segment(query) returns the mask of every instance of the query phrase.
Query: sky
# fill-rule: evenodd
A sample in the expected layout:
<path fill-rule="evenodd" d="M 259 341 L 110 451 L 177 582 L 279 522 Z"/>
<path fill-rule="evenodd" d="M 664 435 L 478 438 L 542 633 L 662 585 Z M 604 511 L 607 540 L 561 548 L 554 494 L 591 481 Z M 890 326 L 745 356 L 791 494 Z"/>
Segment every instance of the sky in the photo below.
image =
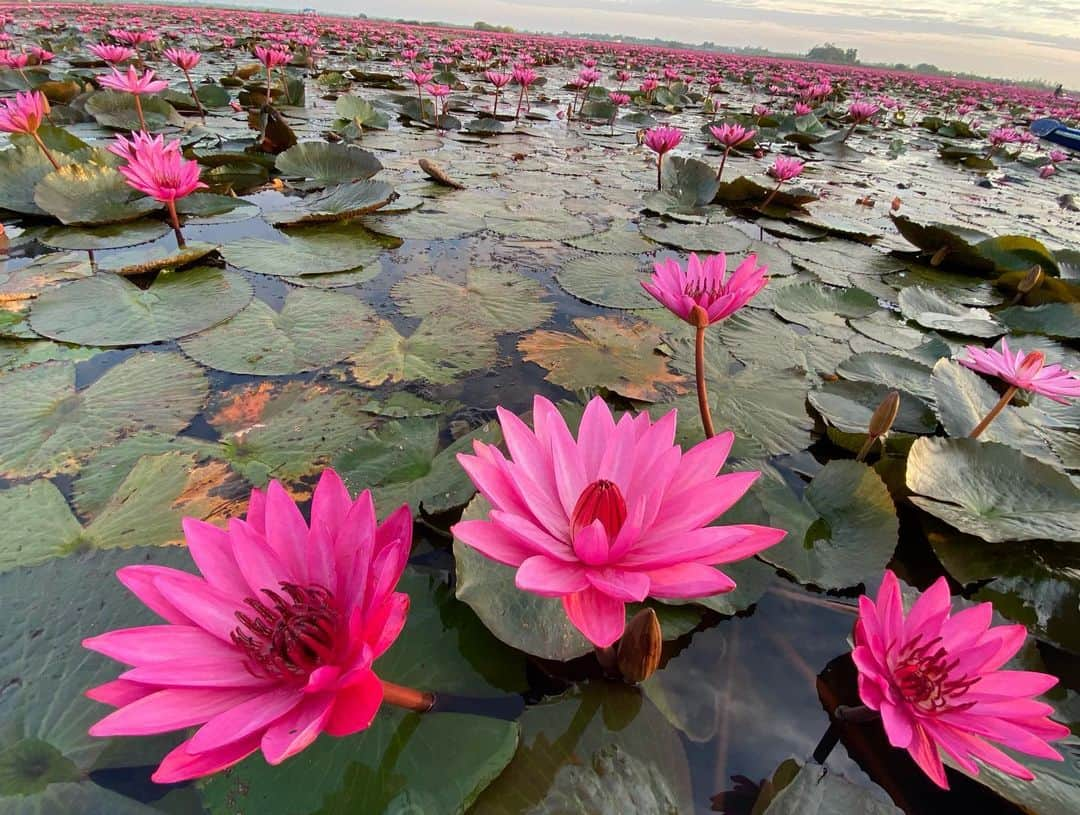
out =
<path fill-rule="evenodd" d="M 711 41 L 721 45 L 756 45 L 779 51 L 802 53 L 826 40 L 845 48 L 857 48 L 862 61 L 917 64 L 924 61 L 948 69 L 1021 79 L 1040 79 L 1080 89 L 1080 0 L 889 0 L 560 0 L 298 0 L 231 0 L 231 4 L 280 7 L 294 11 L 306 6 L 335 13 L 355 14 L 361 11 L 375 17 L 422 19 L 467 24 L 480 20 L 521 30 L 595 32 L 675 39 L 692 43 Z"/>

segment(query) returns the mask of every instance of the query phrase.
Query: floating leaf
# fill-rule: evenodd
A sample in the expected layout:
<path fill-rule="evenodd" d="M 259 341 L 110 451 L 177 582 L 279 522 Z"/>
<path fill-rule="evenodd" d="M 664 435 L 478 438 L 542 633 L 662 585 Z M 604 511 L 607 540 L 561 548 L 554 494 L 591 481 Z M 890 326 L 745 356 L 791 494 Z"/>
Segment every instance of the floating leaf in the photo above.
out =
<path fill-rule="evenodd" d="M 827 374 L 835 372 L 839 364 L 850 356 L 851 351 L 848 345 L 827 338 L 795 331 L 791 326 L 764 310 L 744 308 L 719 324 L 720 337 L 724 345 L 733 356 L 747 365 L 781 369 L 796 367 L 806 371 Z"/>
<path fill-rule="evenodd" d="M 791 574 L 800 582 L 826 589 L 848 588 L 874 581 L 891 559 L 898 540 L 899 521 L 889 491 L 875 471 L 866 465 L 850 460 L 834 460 L 825 465 L 806 488 L 801 498 L 794 494 L 777 472 L 768 468 L 743 499 L 725 515 L 725 521 L 766 524 L 787 530 L 788 534 L 781 542 L 760 553 L 761 559 Z"/>
<path fill-rule="evenodd" d="M 32 566 L 75 550 L 81 543 L 82 528 L 71 512 L 64 497 L 57 487 L 47 480 L 38 480 L 28 484 L 19 485 L 0 491 L 0 509 L 6 522 L 0 533 L 0 573 L 19 566 Z"/>
<path fill-rule="evenodd" d="M 132 247 L 120 249 L 110 253 L 98 262 L 98 271 L 111 273 L 131 277 L 165 269 L 175 270 L 191 265 L 208 256 L 218 248 L 215 244 L 192 241 L 186 241 L 184 246 L 174 248 L 168 243 L 159 243 L 146 247 Z"/>
<path fill-rule="evenodd" d="M 575 258 L 567 262 L 556 274 L 556 280 L 568 293 L 586 302 L 609 308 L 629 309 L 652 308 L 659 304 L 643 289 L 641 284 L 650 280 L 651 265 L 641 263 L 635 257 L 619 255 L 596 255 Z"/>
<path fill-rule="evenodd" d="M 287 209 L 275 210 L 266 214 L 275 225 L 339 221 L 351 219 L 378 210 L 390 202 L 395 195 L 393 188 L 385 182 L 365 180 L 339 184 L 327 188 L 324 192 L 301 199 L 292 199 L 296 202 Z"/>
<path fill-rule="evenodd" d="M 34 201 L 41 210 L 57 218 L 64 224 L 87 225 L 105 224 L 135 220 L 150 212 L 161 208 L 162 204 L 133 190 L 119 172 L 111 167 L 90 163 L 66 165 L 44 176 L 34 188 Z"/>
<path fill-rule="evenodd" d="M 31 312 L 31 325 L 39 334 L 61 341 L 80 344 L 104 346 L 136 345 L 187 336 L 219 323 L 236 313 L 252 299 L 252 287 L 239 275 L 208 267 L 198 267 L 177 272 L 160 272 L 148 289 L 143 289 L 123 277 L 103 275 L 76 281 L 44 292 L 36 301 Z"/>
<path fill-rule="evenodd" d="M 436 514 L 465 505 L 475 492 L 475 488 L 456 460 L 459 452 L 471 453 L 474 439 L 493 445 L 499 443 L 502 437 L 497 425 L 489 423 L 460 438 L 441 451 L 439 424 L 433 419 L 416 418 L 389 422 L 351 441 L 338 452 L 331 464 L 353 490 L 372 489 L 380 513 L 387 514 L 403 503 L 409 504 L 415 513 Z"/>
<path fill-rule="evenodd" d="M 993 266 L 994 271 L 1001 273 L 1013 271 L 1027 272 L 1033 265 L 1039 265 L 1047 275 L 1055 275 L 1059 273 L 1057 262 L 1053 254 L 1040 242 L 1030 237 L 1014 235 L 986 239 L 975 245 L 975 251 Z"/>
<path fill-rule="evenodd" d="M 463 813 L 484 787 L 496 778 L 513 756 L 518 736 L 517 723 L 494 717 L 456 713 L 421 715 L 384 705 L 368 729 L 341 739 L 324 735 L 294 758 L 277 767 L 268 766 L 260 754 L 250 757 L 229 772 L 212 777 L 203 790 L 210 815 L 232 815 L 239 810 L 265 815 L 289 815 L 316 810 L 327 815 L 402 813 L 412 810 L 425 813 Z M 436 688 L 442 693 L 496 698 L 500 691 L 508 690 L 505 677 L 520 685 L 524 665 L 472 620 L 455 611 L 451 593 L 429 578 L 407 571 L 397 589 L 409 593 L 411 603 L 405 627 L 395 645 L 374 664 L 380 679 L 417 688 Z M 505 665 L 501 670 L 490 670 L 498 663 Z"/>
<path fill-rule="evenodd" d="M 866 434 L 872 414 L 891 390 L 895 388 L 875 383 L 855 381 L 825 382 L 820 388 L 810 392 L 808 398 L 811 404 L 831 425 L 846 433 Z M 901 392 L 899 410 L 893 425 L 894 430 L 905 433 L 924 434 L 935 432 L 938 422 L 931 407 L 923 400 L 909 393 Z"/>
<path fill-rule="evenodd" d="M 851 288 L 842 289 L 813 283 L 803 283 L 777 288 L 772 301 L 774 311 L 784 319 L 804 326 L 816 333 L 843 339 L 850 333 L 845 318 L 863 317 L 877 310 L 878 306 L 876 298 L 861 289 Z"/>
<path fill-rule="evenodd" d="M 276 168 L 283 176 L 310 179 L 322 185 L 369 179 L 382 169 L 382 164 L 371 152 L 351 145 L 315 141 L 298 143 L 278 155 L 276 161 Z"/>
<path fill-rule="evenodd" d="M 321 275 L 356 270 L 377 260 L 387 247 L 373 234 L 358 224 L 341 224 L 332 226 L 304 227 L 277 234 L 282 240 L 270 240 L 259 238 L 247 238 L 225 244 L 220 252 L 228 263 L 253 272 L 290 278 L 308 275 Z"/>
<path fill-rule="evenodd" d="M 1040 334 L 1048 336 L 1073 339 L 1080 338 L 1080 303 L 1052 303 L 1034 307 L 1013 306 L 998 312 L 997 316 L 1012 332 Z"/>
<path fill-rule="evenodd" d="M 635 229 L 630 230 L 621 225 L 612 227 L 606 231 L 568 240 L 568 244 L 578 249 L 605 254 L 636 254 L 649 252 L 655 249 L 655 245 L 647 240 Z"/>
<path fill-rule="evenodd" d="M 921 286 L 913 286 L 900 291 L 899 304 L 902 312 L 905 317 L 925 327 L 963 335 L 988 338 L 999 336 L 1005 332 L 1005 328 L 986 309 L 965 307 L 956 303 L 937 291 Z"/>
<path fill-rule="evenodd" d="M 43 215 L 48 214 L 34 201 L 34 191 L 37 184 L 55 169 L 37 146 L 33 145 L 7 150 L 0 150 L 0 208 L 24 214 L 35 215 Z M 62 165 L 70 164 L 71 160 L 62 154 L 53 157 Z"/>
<path fill-rule="evenodd" d="M 890 802 L 873 796 L 869 789 L 855 784 L 814 762 L 801 767 L 793 780 L 780 790 L 764 810 L 762 815 L 851 815 L 856 812 L 862 815 L 901 815 L 902 811 Z"/>
<path fill-rule="evenodd" d="M 927 399 L 934 399 L 935 390 L 931 383 L 931 367 L 915 360 L 894 354 L 869 352 L 854 355 L 839 364 L 837 372 L 847 380 L 870 382 L 908 392 Z"/>
<path fill-rule="evenodd" d="M 422 321 L 411 335 L 404 337 L 388 322 L 382 321 L 372 340 L 348 358 L 352 375 L 360 383 L 373 386 L 389 382 L 422 380 L 437 384 L 448 384 L 466 373 L 494 365 L 498 352 L 493 333 L 464 323 L 453 314 L 443 316 L 433 316 Z"/>
<path fill-rule="evenodd" d="M 253 485 L 264 486 L 272 477 L 290 484 L 317 472 L 373 421 L 354 394 L 293 381 L 278 390 L 267 382 L 255 386 L 242 386 L 220 394 L 208 419 L 221 434 L 223 447 L 222 456 Z"/>
<path fill-rule="evenodd" d="M 916 505 L 960 530 L 992 542 L 1041 539 L 1080 542 L 1080 487 L 1066 475 L 1005 445 L 973 439 L 920 438 L 911 449 L 907 464 L 907 487 L 916 494 L 911 499 Z"/>
<path fill-rule="evenodd" d="M 116 249 L 154 241 L 168 233 L 170 228 L 164 222 L 148 219 L 128 223 L 91 227 L 54 227 L 47 230 L 39 239 L 44 244 L 58 249 L 95 251 Z"/>
<path fill-rule="evenodd" d="M 572 322 L 584 337 L 554 331 L 537 331 L 520 338 L 518 346 L 526 361 L 535 363 L 548 370 L 547 380 L 568 389 L 602 387 L 639 401 L 659 401 L 667 395 L 686 391 L 683 378 L 669 371 L 664 357 L 656 351 L 661 341 L 656 327 L 644 322 L 630 323 L 607 317 L 577 318 Z"/>
<path fill-rule="evenodd" d="M 498 333 L 532 329 L 544 322 L 550 317 L 554 309 L 550 303 L 542 300 L 544 289 L 538 282 L 512 271 L 471 267 L 466 273 L 464 286 L 437 274 L 409 275 L 392 287 L 391 293 L 406 316 L 424 318 L 440 315 L 451 307 L 454 316 L 467 325 Z"/>
<path fill-rule="evenodd" d="M 116 365 L 87 387 L 75 390 L 75 364 L 68 362 L 47 363 L 0 377 L 0 402 L 8 407 L 0 413 L 0 470 L 6 477 L 74 471 L 81 458 L 118 438 L 141 429 L 152 429 L 162 433 L 175 433 L 184 427 L 199 409 L 207 394 L 207 381 L 198 366 L 175 353 L 139 353 Z"/>
<path fill-rule="evenodd" d="M 741 253 L 750 247 L 752 241 L 748 236 L 731 226 L 724 224 L 697 225 L 650 221 L 642 225 L 641 233 L 651 240 L 689 252 L 714 253 Z"/>
<path fill-rule="evenodd" d="M 367 100 L 343 93 L 335 102 L 335 113 L 339 119 L 355 123 L 364 128 L 385 130 L 389 124 L 387 115 L 378 110 Z"/>
<path fill-rule="evenodd" d="M 85 111 L 104 127 L 125 131 L 140 131 L 142 127 L 136 109 L 133 95 L 126 92 L 106 90 L 93 93 L 85 102 Z M 162 99 L 152 95 L 141 95 L 140 101 L 147 127 L 152 132 L 161 129 L 167 125 L 183 126 L 183 120 L 172 105 Z"/>
<path fill-rule="evenodd" d="M 279 311 L 256 299 L 230 319 L 182 342 L 180 347 L 192 358 L 209 367 L 233 373 L 246 373 L 267 376 L 298 373 L 328 366 L 343 359 L 370 339 L 377 325 L 374 312 L 363 302 L 351 295 L 313 290 L 290 291 Z"/>

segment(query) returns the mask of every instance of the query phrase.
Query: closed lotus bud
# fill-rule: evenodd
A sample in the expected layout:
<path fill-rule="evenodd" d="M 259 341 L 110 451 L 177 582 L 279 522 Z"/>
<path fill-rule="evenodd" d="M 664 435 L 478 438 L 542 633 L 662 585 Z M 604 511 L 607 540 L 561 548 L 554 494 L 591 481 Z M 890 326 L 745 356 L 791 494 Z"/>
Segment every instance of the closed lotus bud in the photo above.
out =
<path fill-rule="evenodd" d="M 630 683 L 640 683 L 653 674 L 659 666 L 662 646 L 662 634 L 658 618 L 654 610 L 650 608 L 644 608 L 634 615 L 626 627 L 625 632 L 618 645 L 617 664 L 622 677 Z"/>
<path fill-rule="evenodd" d="M 876 438 L 883 436 L 889 432 L 898 414 L 900 402 L 900 394 L 894 390 L 889 392 L 872 414 L 868 428 L 869 435 Z"/>
<path fill-rule="evenodd" d="M 1019 282 L 1018 287 L 1019 292 L 1026 295 L 1040 286 L 1046 277 L 1041 266 L 1036 263 L 1027 273 L 1023 279 Z"/>

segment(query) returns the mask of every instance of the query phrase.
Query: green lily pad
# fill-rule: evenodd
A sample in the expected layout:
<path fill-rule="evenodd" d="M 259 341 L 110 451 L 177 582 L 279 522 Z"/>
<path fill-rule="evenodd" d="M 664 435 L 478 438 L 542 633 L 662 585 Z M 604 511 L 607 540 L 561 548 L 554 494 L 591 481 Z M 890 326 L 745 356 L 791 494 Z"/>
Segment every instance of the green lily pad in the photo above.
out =
<path fill-rule="evenodd" d="M 879 308 L 876 297 L 858 288 L 843 289 L 812 283 L 802 283 L 778 288 L 773 296 L 772 305 L 774 311 L 785 320 L 802 325 L 816 333 L 840 339 L 846 338 L 850 332 L 845 318 L 865 317 Z"/>
<path fill-rule="evenodd" d="M 643 289 L 641 284 L 651 279 L 651 265 L 640 262 L 636 257 L 624 255 L 593 255 L 575 258 L 566 263 L 556 274 L 556 280 L 568 293 L 588 303 L 610 308 L 629 309 L 652 308 L 659 304 Z"/>
<path fill-rule="evenodd" d="M 367 100 L 347 94 L 342 94 L 335 102 L 335 114 L 344 124 L 355 123 L 363 128 L 384 130 L 388 128 L 389 124 L 388 116 L 376 108 Z"/>
<path fill-rule="evenodd" d="M 1038 264 L 1047 275 L 1058 275 L 1059 271 L 1056 258 L 1042 243 L 1030 237 L 1015 235 L 1011 235 L 987 239 L 974 246 L 976 252 L 993 266 L 994 271 L 1001 273 L 1012 271 L 1025 272 L 1033 266 Z"/>
<path fill-rule="evenodd" d="M 232 373 L 245 373 L 265 376 L 293 374 L 325 367 L 343 359 L 371 338 L 377 325 L 374 313 L 365 303 L 349 295 L 310 289 L 289 292 L 279 312 L 261 300 L 254 300 L 230 319 L 183 341 L 181 346 L 185 353 L 206 366 Z"/>
<path fill-rule="evenodd" d="M 31 326 L 41 335 L 64 342 L 102 346 L 137 345 L 187 336 L 219 323 L 236 313 L 252 299 L 252 287 L 239 275 L 208 267 L 198 267 L 176 272 L 160 272 L 148 289 L 143 289 L 121 276 L 102 275 L 80 280 L 44 292 L 36 301 L 31 312 Z"/>
<path fill-rule="evenodd" d="M 34 188 L 34 202 L 41 210 L 59 219 L 62 223 L 70 225 L 97 225 L 135 220 L 150 212 L 161 208 L 162 204 L 132 189 L 121 174 L 111 167 L 90 163 L 66 165 L 44 176 Z"/>
<path fill-rule="evenodd" d="M 911 358 L 889 353 L 868 352 L 854 355 L 839 364 L 837 372 L 847 380 L 870 382 L 887 386 L 911 393 L 926 399 L 934 399 L 935 390 L 931 382 L 931 367 Z"/>
<path fill-rule="evenodd" d="M 137 114 L 133 95 L 125 92 L 107 90 L 94 93 L 86 99 L 85 109 L 101 126 L 122 131 L 139 131 L 142 127 Z M 161 129 L 168 125 L 183 126 L 183 120 L 174 107 L 164 100 L 152 95 L 142 95 L 140 101 L 147 127 L 151 132 Z"/>
<path fill-rule="evenodd" d="M 45 813 L 108 813 L 112 815 L 152 815 L 159 810 L 93 783 L 91 771 L 110 767 L 109 750 L 118 740 L 94 738 L 87 734 L 89 726 L 103 715 L 105 709 L 83 696 L 85 689 L 116 678 L 116 664 L 98 655 L 90 655 L 79 645 L 82 639 L 111 629 L 150 624 L 156 619 L 134 596 L 117 586 L 114 574 L 119 567 L 141 561 L 173 566 L 191 562 L 185 550 L 168 547 L 148 550 L 118 550 L 75 555 L 0 575 L 0 612 L 10 622 L 0 634 L 0 682 L 6 690 L 0 703 L 0 716 L 6 724 L 0 731 L 0 809 L 13 815 L 41 815 Z M 86 586 L 113 586 L 114 591 L 86 592 Z M 62 715 L 54 707 L 59 699 L 64 700 Z"/>
<path fill-rule="evenodd" d="M 197 192 L 177 201 L 177 212 L 185 225 L 196 225 L 230 223 L 249 219 L 259 215 L 260 211 L 258 206 L 241 198 L 207 192 Z"/>
<path fill-rule="evenodd" d="M 436 274 L 409 275 L 396 283 L 390 292 L 404 314 L 411 317 L 426 318 L 444 313 L 448 307 L 452 309 L 454 316 L 466 324 L 497 333 L 529 330 L 545 322 L 555 310 L 552 304 L 543 300 L 545 290 L 538 282 L 509 270 L 478 268 L 469 268 L 463 285 Z"/>
<path fill-rule="evenodd" d="M 560 202 L 543 196 L 523 196 L 510 202 L 504 207 L 494 209 L 487 214 L 484 220 L 487 227 L 500 235 L 538 240 L 554 240 L 563 241 L 588 235 L 594 231 L 590 222 L 567 211 Z"/>
<path fill-rule="evenodd" d="M 842 589 L 873 582 L 891 559 L 898 540 L 899 523 L 889 491 L 875 471 L 866 465 L 852 460 L 832 460 L 820 470 L 800 497 L 794 494 L 777 472 L 768 467 L 745 497 L 724 516 L 730 522 L 766 524 L 789 530 L 785 539 L 758 555 L 761 559 L 793 575 L 799 582 L 827 589 Z"/>
<path fill-rule="evenodd" d="M 374 386 L 386 383 L 423 380 L 436 384 L 449 384 L 467 373 L 489 367 L 496 361 L 498 350 L 493 333 L 464 323 L 455 314 L 436 315 L 423 320 L 409 336 L 403 336 L 388 322 L 382 321 L 372 339 L 348 358 L 352 376 L 360 383 Z"/>
<path fill-rule="evenodd" d="M 848 345 L 828 338 L 795 331 L 792 327 L 765 310 L 745 308 L 720 323 L 719 334 L 723 344 L 734 357 L 748 365 L 779 369 L 797 368 L 821 374 L 831 374 L 852 352 Z"/>
<path fill-rule="evenodd" d="M 1007 331 L 987 310 L 980 308 L 970 308 L 960 305 L 939 292 L 922 286 L 912 286 L 901 290 L 899 297 L 900 310 L 906 318 L 924 327 L 962 335 L 987 338 L 999 336 Z"/>
<path fill-rule="evenodd" d="M 974 371 L 951 360 L 943 359 L 933 368 L 932 383 L 935 399 L 935 410 L 949 436 L 959 438 L 967 436 L 1000 400 L 999 394 Z M 1015 448 L 1027 455 L 1056 467 L 1061 464 L 1043 438 L 1034 430 L 1033 424 L 1039 424 L 1039 417 L 1033 409 L 1006 406 L 978 438 L 984 441 L 1001 443 Z"/>
<path fill-rule="evenodd" d="M 64 361 L 79 362 L 90 358 L 105 350 L 100 348 L 67 345 L 45 340 L 20 340 L 0 339 L 0 371 L 13 370 L 27 366 L 52 361 Z"/>
<path fill-rule="evenodd" d="M 0 573 L 20 566 L 32 566 L 74 550 L 81 545 L 82 527 L 72 514 L 64 497 L 57 487 L 47 480 L 38 480 L 27 484 L 19 485 L 0 491 L 0 509 L 8 521 L 0 532 Z"/>
<path fill-rule="evenodd" d="M 903 237 L 923 251 L 935 255 L 943 253 L 942 265 L 962 269 L 966 269 L 977 274 L 990 274 L 993 270 L 993 264 L 979 255 L 975 246 L 991 237 L 981 231 L 961 226 L 936 222 L 919 222 L 905 215 L 895 215 L 890 216 Z"/>
<path fill-rule="evenodd" d="M 209 421 L 221 434 L 222 446 L 221 457 L 229 461 L 235 470 L 256 486 L 264 486 L 272 477 L 291 484 L 317 472 L 374 420 L 354 393 L 291 381 L 278 389 L 269 381 L 257 385 L 241 386 L 225 392 L 216 399 L 209 414 Z"/>
<path fill-rule="evenodd" d="M 34 201 L 34 191 L 37 184 L 55 169 L 37 146 L 33 145 L 0 151 L 0 208 L 24 214 L 35 215 L 43 215 L 48 214 Z M 71 163 L 71 159 L 62 154 L 53 156 L 62 166 Z"/>
<path fill-rule="evenodd" d="M 56 249 L 93 251 L 117 249 L 149 242 L 162 237 L 169 232 L 169 226 L 163 222 L 149 219 L 140 221 L 92 227 L 54 227 L 47 230 L 39 239 L 43 243 Z"/>
<path fill-rule="evenodd" d="M 270 212 L 266 215 L 275 225 L 343 221 L 376 211 L 389 203 L 396 196 L 392 186 L 382 181 L 364 180 L 337 184 L 320 193 L 300 199 L 291 199 L 294 203 L 288 208 Z"/>
<path fill-rule="evenodd" d="M 126 434 L 149 428 L 165 434 L 180 431 L 200 408 L 207 394 L 207 381 L 198 366 L 175 353 L 139 353 L 121 362 L 81 391 L 75 388 L 75 365 L 70 362 L 47 363 L 0 376 L 0 401 L 8 407 L 0 415 L 0 471 L 7 477 L 72 472 L 86 455 Z"/>
<path fill-rule="evenodd" d="M 657 352 L 661 337 L 656 327 L 644 322 L 626 322 L 607 317 L 577 318 L 572 322 L 583 336 L 551 331 L 537 331 L 520 338 L 518 347 L 527 362 L 534 362 L 549 371 L 545 379 L 570 390 L 582 388 L 602 387 L 636 400 L 653 402 L 686 390 L 683 378 L 671 372 L 664 357 Z"/>
<path fill-rule="evenodd" d="M 451 206 L 438 207 L 426 205 L 422 209 L 410 211 L 402 214 L 390 214 L 370 216 L 364 219 L 365 226 L 380 234 L 395 237 L 400 239 L 429 240 L 451 239 L 460 238 L 487 228 L 482 214 L 456 208 Z"/>
<path fill-rule="evenodd" d="M 613 226 L 606 231 L 568 240 L 567 244 L 581 250 L 606 254 L 638 254 L 653 251 L 657 246 L 644 238 L 635 228 L 631 230 L 618 226 Z"/>
<path fill-rule="evenodd" d="M 270 240 L 259 238 L 247 238 L 225 244 L 220 252 L 229 264 L 257 273 L 291 278 L 309 275 L 321 275 L 351 271 L 374 263 L 387 248 L 374 234 L 357 224 L 340 224 L 331 226 L 303 227 L 277 234 L 285 240 Z"/>
<path fill-rule="evenodd" d="M 723 224 L 696 225 L 649 221 L 642 225 L 641 230 L 642 235 L 656 242 L 689 252 L 711 253 L 740 253 L 750 248 L 751 240 L 748 236 L 731 226 Z"/>
<path fill-rule="evenodd" d="M 338 740 L 324 735 L 299 755 L 277 767 L 270 767 L 258 753 L 236 766 L 230 773 L 213 776 L 203 788 L 210 815 L 233 815 L 238 809 L 268 815 L 285 815 L 316 811 L 328 815 L 422 812 L 461 815 L 512 759 L 518 739 L 517 723 L 487 716 L 434 712 L 422 715 L 383 705 L 368 729 Z M 474 619 L 455 612 L 451 593 L 432 579 L 407 571 L 397 589 L 409 593 L 411 603 L 405 627 L 396 643 L 374 665 L 380 678 L 407 686 L 479 697 L 496 697 L 503 691 L 518 688 L 523 678 L 523 662 L 498 643 Z M 495 679 L 488 668 L 501 661 L 507 665 Z"/>
<path fill-rule="evenodd" d="M 646 196 L 645 205 L 651 211 L 662 213 L 696 213 L 712 203 L 719 185 L 715 170 L 709 165 L 697 159 L 680 156 L 669 156 L 661 166 L 661 189 Z"/>
<path fill-rule="evenodd" d="M 276 169 L 285 177 L 312 179 L 316 183 L 323 185 L 369 179 L 382 169 L 382 163 L 369 151 L 348 144 L 313 141 L 298 143 L 278 155 L 276 161 Z"/>
<path fill-rule="evenodd" d="M 521 744 L 506 771 L 480 796 L 471 812 L 475 815 L 516 815 L 520 813 L 589 813 L 593 815 L 671 815 L 695 811 L 687 758 L 678 733 L 652 703 L 635 689 L 596 680 L 545 703 L 528 708 L 521 718 Z"/>
<path fill-rule="evenodd" d="M 471 452 L 474 439 L 496 445 L 502 439 L 498 424 L 489 423 L 463 436 L 441 451 L 439 424 L 435 419 L 414 418 L 388 422 L 352 440 L 337 453 L 331 464 L 354 492 L 370 488 L 381 513 L 387 514 L 403 503 L 409 504 L 414 513 L 437 514 L 467 504 L 476 489 L 456 460 L 457 453 Z"/>
<path fill-rule="evenodd" d="M 856 812 L 862 815 L 902 815 L 902 811 L 889 801 L 874 796 L 869 789 L 855 784 L 815 763 L 810 763 L 801 767 L 794 779 L 780 790 L 763 811 L 762 815 L 851 815 Z"/>
<path fill-rule="evenodd" d="M 113 251 L 98 261 L 98 271 L 127 276 L 136 276 L 166 269 L 174 270 L 189 266 L 205 258 L 219 248 L 215 244 L 193 241 L 188 241 L 181 247 L 174 247 L 167 243 L 159 243 L 146 247 L 128 247 Z"/>
<path fill-rule="evenodd" d="M 1012 332 L 1038 334 L 1054 337 L 1073 339 L 1080 338 L 1080 303 L 1052 303 L 1033 307 L 1013 306 L 1000 311 L 996 315 Z"/>
<path fill-rule="evenodd" d="M 871 416 L 889 392 L 895 388 L 875 383 L 858 381 L 825 382 L 819 389 L 811 391 L 808 396 L 810 404 L 833 426 L 846 433 L 866 434 Z M 921 434 L 933 433 L 939 423 L 931 407 L 924 401 L 915 395 L 901 391 L 899 410 L 892 429 L 904 433 Z"/>
<path fill-rule="evenodd" d="M 919 507 L 962 531 L 992 542 L 1043 539 L 1080 543 L 1080 487 L 1066 475 L 1008 446 L 976 439 L 920 438 L 911 449 L 907 464 L 906 486 L 916 494 L 910 499 Z"/>

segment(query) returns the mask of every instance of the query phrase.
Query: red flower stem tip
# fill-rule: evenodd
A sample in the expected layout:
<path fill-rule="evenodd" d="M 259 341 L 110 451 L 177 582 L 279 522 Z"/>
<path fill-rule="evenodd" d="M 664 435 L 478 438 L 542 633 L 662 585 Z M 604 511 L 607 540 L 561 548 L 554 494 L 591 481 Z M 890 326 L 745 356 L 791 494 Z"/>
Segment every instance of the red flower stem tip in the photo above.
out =
<path fill-rule="evenodd" d="M 691 312 L 691 320 L 696 327 L 695 356 L 695 372 L 699 410 L 706 438 L 710 439 L 716 436 L 711 416 L 705 376 L 705 362 L 704 358 L 705 336 L 705 330 L 709 323 L 707 314 L 701 306 L 695 305 Z"/>
<path fill-rule="evenodd" d="M 998 402 L 969 434 L 969 438 L 977 438 L 1001 412 L 1010 402 L 1019 389 L 1017 386 L 1010 386 L 1006 391 Z"/>
<path fill-rule="evenodd" d="M 429 692 L 422 691 L 394 684 L 385 680 L 381 680 L 383 692 L 383 701 L 388 704 L 421 713 L 429 712 L 435 704 L 435 695 Z"/>

